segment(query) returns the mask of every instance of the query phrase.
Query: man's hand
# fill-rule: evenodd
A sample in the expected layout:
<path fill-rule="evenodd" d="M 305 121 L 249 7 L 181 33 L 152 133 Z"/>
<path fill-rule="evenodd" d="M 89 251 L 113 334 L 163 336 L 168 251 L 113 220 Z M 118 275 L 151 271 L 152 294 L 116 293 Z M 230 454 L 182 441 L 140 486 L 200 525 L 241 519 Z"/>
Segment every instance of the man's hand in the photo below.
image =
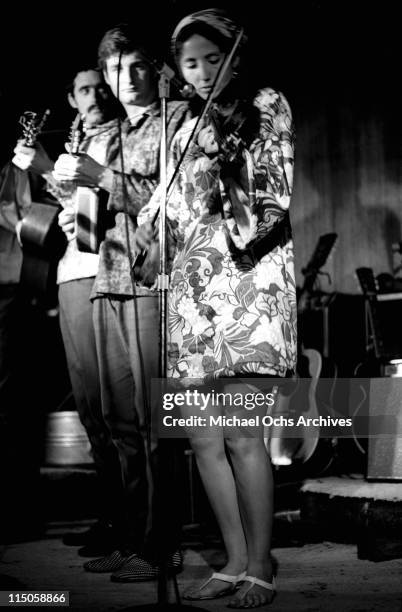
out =
<path fill-rule="evenodd" d="M 137 228 L 135 233 L 134 240 L 134 249 L 136 253 L 140 253 L 146 250 L 148 250 L 152 242 L 153 242 L 155 230 L 151 222 L 147 222 Z"/>
<path fill-rule="evenodd" d="M 54 164 L 41 144 L 37 142 L 34 147 L 28 147 L 23 144 L 23 141 L 19 141 L 14 150 L 15 155 L 12 161 L 14 164 L 22 170 L 29 170 L 41 175 L 45 175 L 53 171 Z"/>
<path fill-rule="evenodd" d="M 76 237 L 75 226 L 75 212 L 73 207 L 65 207 L 59 214 L 58 219 L 58 223 L 61 228 L 66 235 L 68 241 L 72 240 Z"/>
<path fill-rule="evenodd" d="M 101 186 L 102 181 L 104 174 L 108 169 L 98 163 L 87 154 L 83 153 L 76 156 L 67 154 L 60 155 L 55 164 L 53 173 L 53 177 L 59 181 L 73 181 L 78 185 L 94 187 Z"/>

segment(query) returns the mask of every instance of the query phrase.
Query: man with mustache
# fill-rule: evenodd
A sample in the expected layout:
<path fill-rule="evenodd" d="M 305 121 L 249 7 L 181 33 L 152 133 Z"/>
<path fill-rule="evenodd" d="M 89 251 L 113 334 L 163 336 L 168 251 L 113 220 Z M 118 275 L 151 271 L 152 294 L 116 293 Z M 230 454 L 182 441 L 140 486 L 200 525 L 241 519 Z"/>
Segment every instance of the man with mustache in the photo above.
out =
<path fill-rule="evenodd" d="M 89 298 L 98 268 L 99 258 L 98 254 L 84 253 L 78 250 L 74 234 L 70 234 L 67 249 L 58 266 L 59 302 L 60 324 L 73 393 L 78 413 L 90 440 L 93 458 L 100 483 L 100 510 L 99 519 L 88 531 L 64 535 L 64 544 L 84 546 L 79 552 L 85 557 L 108 553 L 115 548 L 118 517 L 116 500 L 122 497 L 122 481 L 118 454 L 103 416 L 101 408 L 101 394 L 92 315 L 93 308 Z M 84 119 L 84 137 L 80 146 L 80 151 L 86 151 L 101 163 L 105 163 L 109 142 L 115 137 L 117 132 L 116 107 L 101 71 L 90 66 L 84 66 L 75 76 L 68 90 L 68 102 Z M 46 178 L 48 189 L 64 207 L 58 218 L 61 225 L 74 214 L 74 197 L 76 188 L 73 183 L 58 183 L 51 174 L 55 165 L 39 142 L 34 148 L 18 143 L 15 149 L 14 163 L 22 169 L 31 171 Z"/>

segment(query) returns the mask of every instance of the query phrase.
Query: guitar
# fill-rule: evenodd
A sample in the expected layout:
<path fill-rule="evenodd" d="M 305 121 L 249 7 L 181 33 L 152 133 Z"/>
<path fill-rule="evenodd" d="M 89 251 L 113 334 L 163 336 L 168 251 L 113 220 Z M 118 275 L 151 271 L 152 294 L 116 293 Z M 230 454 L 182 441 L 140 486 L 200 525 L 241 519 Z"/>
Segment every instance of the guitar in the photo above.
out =
<path fill-rule="evenodd" d="M 381 377 L 381 363 L 385 356 L 385 352 L 378 313 L 378 290 L 377 283 L 372 268 L 366 267 L 360 267 L 355 270 L 356 277 L 366 301 L 366 310 L 365 308 L 368 335 L 366 348 L 367 354 L 367 358 L 357 365 L 354 373 L 356 377 L 369 380 L 372 377 Z M 352 427 L 353 439 L 355 446 L 361 454 L 360 459 L 367 455 L 368 447 L 368 438 L 363 438 L 358 436 L 356 431 L 354 425 L 359 416 L 367 414 L 367 400 L 369 391 L 362 380 L 360 387 L 361 399 L 355 403 L 357 404 L 352 414 Z M 360 471 L 364 472 L 364 465 L 362 462 L 360 466 Z"/>
<path fill-rule="evenodd" d="M 309 303 L 312 298 L 315 283 L 317 278 L 320 273 L 321 269 L 326 263 L 336 244 L 338 235 L 335 233 L 326 233 L 328 234 L 321 235 L 311 258 L 306 267 L 301 270 L 304 276 L 304 283 L 298 298 L 298 312 L 301 313 L 309 307 Z"/>
<path fill-rule="evenodd" d="M 109 226 L 109 216 L 107 213 L 107 203 L 109 196 L 107 192 L 99 188 L 81 186 L 77 186 L 75 191 L 74 200 L 74 206 L 76 214 L 75 219 L 75 230 L 77 247 L 79 251 L 89 253 L 98 253 L 101 242 L 104 240 L 106 230 Z M 83 127 L 84 123 L 84 118 L 78 113 L 73 125 L 72 130 L 70 153 L 77 156 L 80 155 L 80 146 L 82 142 L 84 133 Z"/>
<path fill-rule="evenodd" d="M 275 405 L 275 414 L 293 420 L 294 427 L 284 427 L 280 430 L 276 429 L 270 444 L 270 451 L 272 462 L 276 465 L 290 465 L 296 461 L 314 467 L 315 463 L 321 464 L 323 471 L 332 461 L 332 444 L 325 440 L 319 440 L 320 428 L 314 425 L 307 427 L 297 427 L 298 418 L 302 416 L 306 419 L 320 417 L 317 405 L 317 388 L 322 368 L 322 356 L 317 350 L 300 345 L 299 351 L 296 378 L 290 386 L 291 393 L 288 385 L 278 389 L 277 398 Z M 308 265 L 302 271 L 304 275 L 304 282 L 298 300 L 298 314 L 301 315 L 309 306 L 317 276 L 333 250 L 337 239 L 337 233 L 321 235 Z"/>
<path fill-rule="evenodd" d="M 270 449 L 271 460 L 274 465 L 281 466 L 290 465 L 295 462 L 301 461 L 303 463 L 307 462 L 313 454 L 318 444 L 319 428 L 312 426 L 305 430 L 297 424 L 299 417 L 310 418 L 316 418 L 318 414 L 316 399 L 317 383 L 321 372 L 322 362 L 320 353 L 314 349 L 303 349 L 298 358 L 297 377 L 289 384 L 282 385 L 276 389 L 276 399 L 273 417 L 285 417 L 286 425 L 279 424 L 271 428 Z M 290 421 L 294 424 L 289 425 Z"/>
<path fill-rule="evenodd" d="M 67 242 L 64 233 L 58 225 L 58 217 L 61 207 L 58 203 L 47 200 L 39 202 L 33 201 L 27 213 L 21 220 L 19 235 L 23 253 L 23 258 L 20 281 L 29 292 L 42 299 L 55 299 L 57 265 L 65 250 Z M 48 116 L 50 111 L 46 110 L 41 118 L 35 113 L 29 111 L 24 113 L 19 121 L 23 129 L 23 141 L 26 147 L 34 147 L 37 139 Z"/>

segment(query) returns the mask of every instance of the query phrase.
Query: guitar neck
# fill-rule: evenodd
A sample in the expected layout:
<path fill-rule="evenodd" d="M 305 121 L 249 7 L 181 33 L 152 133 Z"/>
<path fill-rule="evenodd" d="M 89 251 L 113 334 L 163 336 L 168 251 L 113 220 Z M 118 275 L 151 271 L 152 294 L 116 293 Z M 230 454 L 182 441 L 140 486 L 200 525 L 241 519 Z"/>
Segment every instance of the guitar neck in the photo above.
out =
<path fill-rule="evenodd" d="M 316 278 L 317 274 L 306 277 L 298 298 L 298 311 L 301 312 L 306 309 L 307 306 L 306 303 L 311 296 Z"/>
<path fill-rule="evenodd" d="M 310 298 L 314 288 L 314 285 L 322 267 L 324 266 L 335 246 L 337 235 L 336 233 L 331 233 L 320 236 L 317 245 L 311 258 L 307 266 L 301 271 L 304 275 L 304 281 L 303 286 L 299 295 L 298 306 L 299 313 L 306 309 L 307 300 Z"/>
<path fill-rule="evenodd" d="M 377 289 L 373 269 L 362 267 L 355 270 L 361 288 L 366 300 L 367 313 L 375 355 L 377 359 L 384 357 L 384 343 L 381 331 L 381 327 L 379 319 L 378 310 Z"/>
<path fill-rule="evenodd" d="M 72 124 L 70 132 L 70 155 L 78 155 L 80 151 L 80 146 L 82 141 L 83 135 L 83 119 L 80 113 L 78 112 Z"/>
<path fill-rule="evenodd" d="M 371 327 L 373 344 L 376 357 L 379 358 L 383 357 L 385 351 L 384 347 L 384 343 L 380 329 L 380 325 L 378 313 L 378 305 L 377 298 L 369 298 L 369 305 L 368 314 Z"/>

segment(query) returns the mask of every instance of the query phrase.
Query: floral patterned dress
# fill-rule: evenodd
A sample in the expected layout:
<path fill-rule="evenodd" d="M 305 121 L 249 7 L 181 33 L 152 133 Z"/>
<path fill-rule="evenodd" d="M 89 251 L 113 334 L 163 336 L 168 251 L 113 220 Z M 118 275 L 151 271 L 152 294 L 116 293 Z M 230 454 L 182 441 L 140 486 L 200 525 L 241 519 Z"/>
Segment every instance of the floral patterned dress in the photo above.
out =
<path fill-rule="evenodd" d="M 293 128 L 290 108 L 283 94 L 267 88 L 259 91 L 256 97 L 241 108 L 244 116 L 255 116 L 243 130 L 234 160 L 228 161 L 219 156 L 209 156 L 197 145 L 191 145 L 167 204 L 169 231 L 174 253 L 170 271 L 169 314 L 168 375 L 172 377 L 207 379 L 219 377 L 265 375 L 284 376 L 296 366 L 296 290 L 294 272 L 293 246 L 288 213 L 293 175 Z M 191 120 L 177 134 L 172 144 L 171 165 L 175 167 L 190 136 L 195 120 Z M 158 190 L 139 216 L 139 224 L 152 218 L 159 203 Z"/>

